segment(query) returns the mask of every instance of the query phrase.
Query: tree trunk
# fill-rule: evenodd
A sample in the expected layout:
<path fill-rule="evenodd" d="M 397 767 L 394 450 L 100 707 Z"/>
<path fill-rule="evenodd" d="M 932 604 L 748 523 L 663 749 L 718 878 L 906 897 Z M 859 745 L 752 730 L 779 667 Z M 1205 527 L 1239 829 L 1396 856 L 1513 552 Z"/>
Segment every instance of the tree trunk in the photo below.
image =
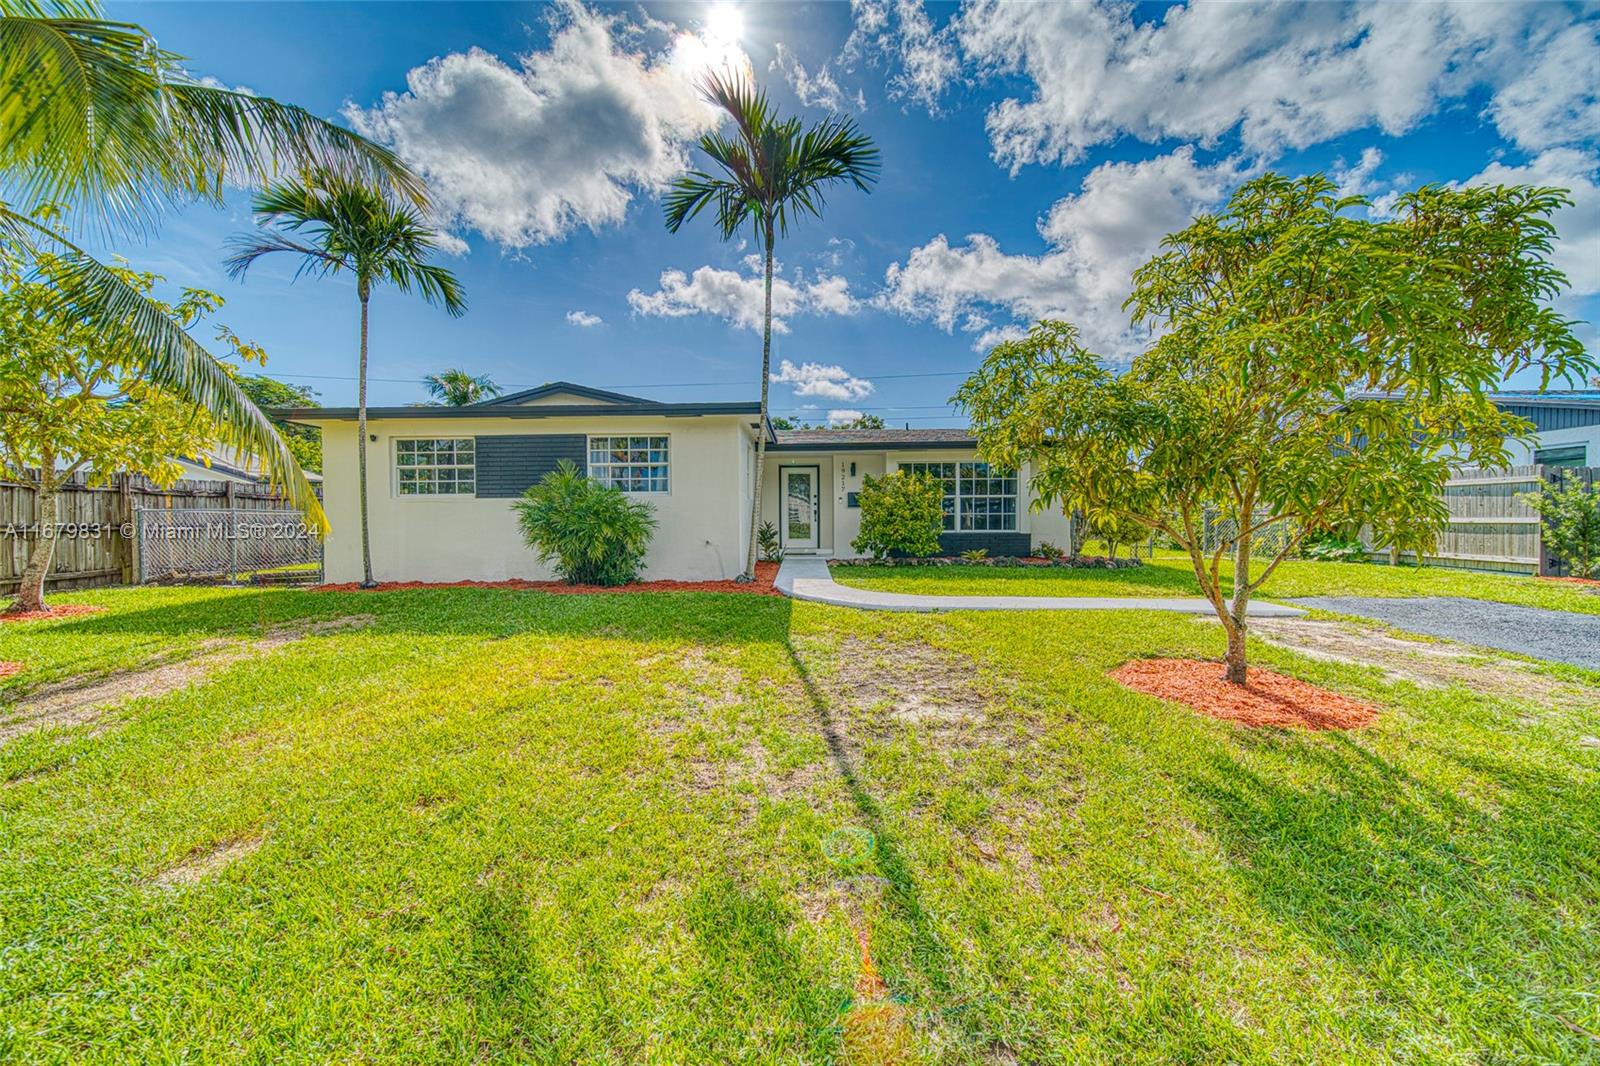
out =
<path fill-rule="evenodd" d="M 56 485 L 41 480 L 36 496 L 36 525 L 38 532 L 21 577 L 12 611 L 39 611 L 47 609 L 44 594 L 45 583 L 53 556 L 56 540 L 58 489 Z M 54 467 L 54 456 L 46 456 L 47 461 Z"/>
<path fill-rule="evenodd" d="M 1245 530 L 1235 543 L 1235 560 L 1232 597 L 1224 624 L 1227 633 L 1226 678 L 1231 683 L 1242 686 L 1246 684 L 1247 676 L 1246 638 L 1248 627 L 1246 620 L 1249 594 L 1252 534 L 1248 530 L 1248 524 L 1253 518 L 1241 517 L 1241 529 Z"/>
<path fill-rule="evenodd" d="M 756 449 L 752 510 L 750 523 L 748 552 L 742 581 L 754 581 L 758 550 L 758 538 L 764 476 L 764 465 L 769 397 L 769 385 L 772 327 L 772 296 L 774 257 L 773 219 L 767 218 L 765 225 L 764 306 L 763 353 L 760 388 L 759 421 Z"/>
<path fill-rule="evenodd" d="M 363 570 L 362 588 L 376 587 L 371 560 L 368 516 L 367 397 L 368 347 L 368 304 L 370 292 L 367 281 L 358 282 L 358 294 L 361 304 L 358 385 L 358 449 L 360 528 Z"/>

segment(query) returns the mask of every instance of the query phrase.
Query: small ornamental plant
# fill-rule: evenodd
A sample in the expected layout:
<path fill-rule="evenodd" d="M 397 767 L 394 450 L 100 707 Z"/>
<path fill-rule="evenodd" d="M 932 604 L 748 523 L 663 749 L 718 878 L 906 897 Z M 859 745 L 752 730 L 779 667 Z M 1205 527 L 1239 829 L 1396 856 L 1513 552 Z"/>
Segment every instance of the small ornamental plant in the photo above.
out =
<path fill-rule="evenodd" d="M 1551 553 L 1566 563 L 1573 576 L 1590 579 L 1600 577 L 1600 490 L 1585 486 L 1574 480 L 1563 487 L 1548 485 L 1540 492 L 1519 497 L 1541 516 L 1545 541 Z"/>
<path fill-rule="evenodd" d="M 525 542 L 536 552 L 541 563 L 549 565 L 568 583 L 607 586 L 623 585 L 637 578 L 657 523 L 650 505 L 631 499 L 621 491 L 589 479 L 570 461 L 564 460 L 513 504 Z"/>
<path fill-rule="evenodd" d="M 933 555 L 940 550 L 939 535 L 943 527 L 943 487 L 939 481 L 927 475 L 896 471 L 881 478 L 864 477 L 859 497 L 861 516 L 860 533 L 851 543 L 855 550 L 882 559 L 896 553 L 919 557 Z"/>

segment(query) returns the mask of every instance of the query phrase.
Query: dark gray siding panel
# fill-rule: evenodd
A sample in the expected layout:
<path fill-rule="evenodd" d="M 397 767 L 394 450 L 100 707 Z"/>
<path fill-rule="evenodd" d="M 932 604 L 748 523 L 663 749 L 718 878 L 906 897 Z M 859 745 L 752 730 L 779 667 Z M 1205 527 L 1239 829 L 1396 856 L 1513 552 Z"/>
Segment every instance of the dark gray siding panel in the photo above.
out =
<path fill-rule="evenodd" d="M 586 468 L 587 437 L 581 434 L 557 435 L 497 435 L 476 437 L 476 496 L 480 498 L 515 498 L 555 468 L 561 459 L 572 460 L 581 471 Z"/>
<path fill-rule="evenodd" d="M 940 549 L 938 555 L 955 557 L 964 551 L 986 549 L 991 557 L 1025 557 L 1031 554 L 1031 537 L 1029 533 L 990 531 L 972 531 L 968 532 L 942 532 L 939 538 Z M 897 557 L 903 557 L 903 553 L 891 553 Z"/>
<path fill-rule="evenodd" d="M 1498 405 L 1508 413 L 1525 418 L 1534 423 L 1536 431 L 1543 432 L 1600 425 L 1600 408 L 1577 406 L 1565 407 L 1550 405 L 1522 405 L 1511 402 Z"/>

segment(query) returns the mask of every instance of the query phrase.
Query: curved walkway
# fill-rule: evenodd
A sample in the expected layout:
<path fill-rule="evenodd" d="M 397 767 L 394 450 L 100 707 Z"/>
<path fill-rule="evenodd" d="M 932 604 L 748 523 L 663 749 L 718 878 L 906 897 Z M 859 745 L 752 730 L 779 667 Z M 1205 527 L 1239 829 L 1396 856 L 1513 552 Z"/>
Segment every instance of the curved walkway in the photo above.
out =
<path fill-rule="evenodd" d="M 1156 610 L 1210 616 L 1214 610 L 1207 600 L 1197 597 L 1063 597 L 1041 596 L 966 596 L 905 594 L 856 588 L 838 584 L 831 576 L 826 560 L 819 557 L 786 557 L 773 584 L 778 591 L 791 598 L 860 609 L 920 612 L 963 610 Z M 1306 613 L 1298 608 L 1269 603 L 1256 602 L 1249 605 L 1248 614 L 1253 617 L 1300 617 Z"/>

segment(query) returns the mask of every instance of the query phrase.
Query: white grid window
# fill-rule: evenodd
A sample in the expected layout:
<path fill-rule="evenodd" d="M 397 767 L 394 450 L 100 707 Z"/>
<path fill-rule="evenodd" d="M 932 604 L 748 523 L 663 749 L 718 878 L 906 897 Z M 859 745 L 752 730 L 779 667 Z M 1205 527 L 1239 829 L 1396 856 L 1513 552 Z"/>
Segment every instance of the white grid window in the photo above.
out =
<path fill-rule="evenodd" d="M 446 438 L 442 439 L 397 439 L 396 446 L 397 489 L 400 495 L 473 495 L 475 491 L 475 443 L 473 438 Z"/>
<path fill-rule="evenodd" d="M 898 468 L 909 473 L 929 475 L 941 482 L 943 489 L 944 529 L 948 531 L 972 532 L 983 531 L 1015 531 L 1017 527 L 1017 479 L 1015 474 L 999 471 L 982 462 L 910 462 L 898 464 Z"/>
<path fill-rule="evenodd" d="M 669 491 L 669 438 L 665 436 L 597 436 L 589 438 L 588 476 L 601 483 L 631 493 L 665 493 Z"/>

